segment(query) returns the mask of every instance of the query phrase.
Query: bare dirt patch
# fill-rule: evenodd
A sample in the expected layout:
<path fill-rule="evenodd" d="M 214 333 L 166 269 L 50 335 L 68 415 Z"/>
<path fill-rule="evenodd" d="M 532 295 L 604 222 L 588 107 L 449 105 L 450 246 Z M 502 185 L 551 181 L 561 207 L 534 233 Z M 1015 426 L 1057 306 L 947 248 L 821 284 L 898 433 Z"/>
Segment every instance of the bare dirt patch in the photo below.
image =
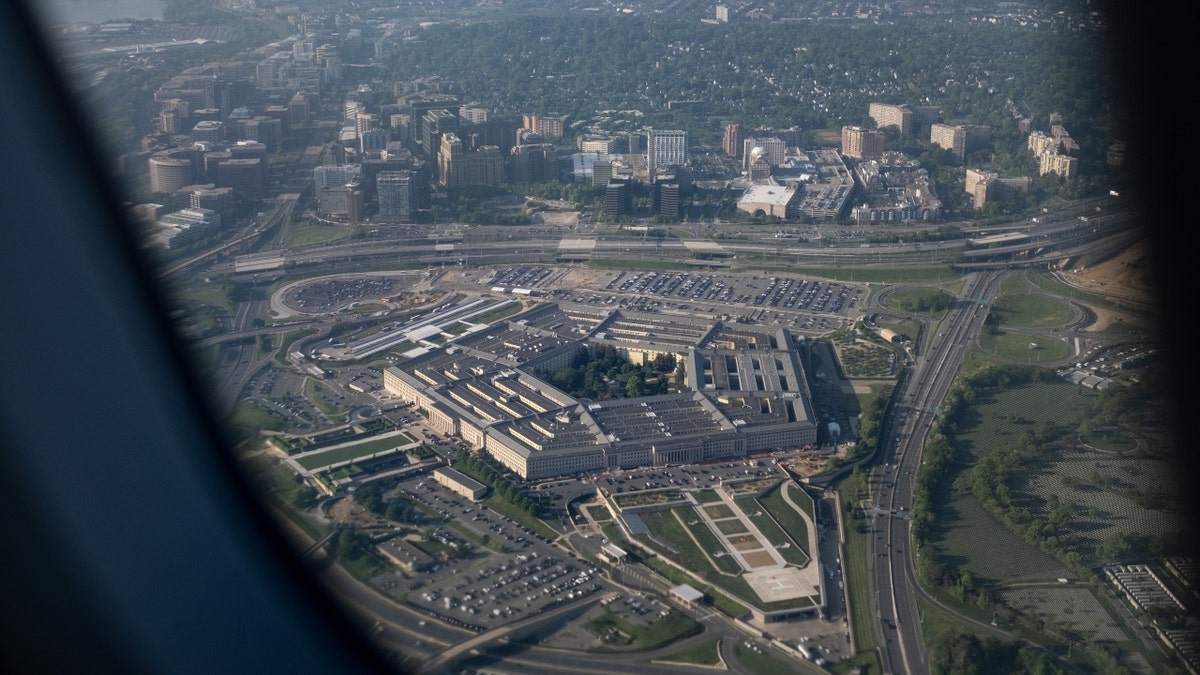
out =
<path fill-rule="evenodd" d="M 752 552 L 743 554 L 743 558 L 747 564 L 752 568 L 768 567 L 778 564 L 773 556 L 768 552 L 763 551 L 759 552 Z"/>
<path fill-rule="evenodd" d="M 829 459 L 828 455 L 805 455 L 793 459 L 787 460 L 781 463 L 784 468 L 789 472 L 794 475 L 801 478 L 807 478 L 824 473 L 826 465 Z"/>
<path fill-rule="evenodd" d="M 364 509 L 350 497 L 343 497 L 330 505 L 328 509 L 329 517 L 336 522 L 351 523 L 361 528 L 366 528 L 374 525 L 377 517 Z"/>
<path fill-rule="evenodd" d="M 746 551 L 759 549 L 763 549 L 763 544 L 755 537 L 751 535 L 745 535 L 743 536 L 735 536 L 728 539 L 729 543 L 738 551 Z"/>
<path fill-rule="evenodd" d="M 594 290 L 602 288 L 616 273 L 606 270 L 596 270 L 583 267 L 577 267 L 571 269 L 558 283 L 559 288 L 587 290 Z"/>
<path fill-rule="evenodd" d="M 1152 274 L 1153 268 L 1148 241 L 1139 241 L 1113 257 L 1087 268 L 1062 272 L 1063 281 L 1090 292 L 1111 297 L 1122 303 L 1147 309 L 1157 306 L 1157 290 Z M 1139 323 L 1144 319 L 1132 313 L 1087 305 L 1097 318 L 1086 330 L 1097 332 L 1105 330 L 1115 322 Z"/>

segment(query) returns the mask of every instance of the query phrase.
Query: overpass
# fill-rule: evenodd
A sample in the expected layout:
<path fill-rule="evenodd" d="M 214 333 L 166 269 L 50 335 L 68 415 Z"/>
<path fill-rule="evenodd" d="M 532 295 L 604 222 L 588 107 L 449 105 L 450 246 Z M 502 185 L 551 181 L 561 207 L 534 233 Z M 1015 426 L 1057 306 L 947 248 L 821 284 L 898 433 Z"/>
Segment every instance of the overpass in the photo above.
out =
<path fill-rule="evenodd" d="M 487 651 L 493 645 L 510 643 L 515 640 L 520 640 L 539 633 L 546 626 L 559 627 L 579 614 L 582 614 L 603 598 L 588 596 L 553 609 L 542 612 L 508 625 L 492 629 L 455 645 L 451 645 L 426 662 L 424 671 L 431 674 L 455 670 L 450 668 L 459 658 L 474 656 Z"/>
<path fill-rule="evenodd" d="M 449 647 L 431 658 L 425 665 L 423 671 L 431 674 L 452 671 L 455 661 L 460 658 L 473 656 L 482 653 L 495 644 L 507 643 L 536 634 L 547 625 L 561 626 L 566 622 L 589 609 L 602 598 L 594 596 L 585 597 L 516 622 L 487 631 L 467 640 Z"/>

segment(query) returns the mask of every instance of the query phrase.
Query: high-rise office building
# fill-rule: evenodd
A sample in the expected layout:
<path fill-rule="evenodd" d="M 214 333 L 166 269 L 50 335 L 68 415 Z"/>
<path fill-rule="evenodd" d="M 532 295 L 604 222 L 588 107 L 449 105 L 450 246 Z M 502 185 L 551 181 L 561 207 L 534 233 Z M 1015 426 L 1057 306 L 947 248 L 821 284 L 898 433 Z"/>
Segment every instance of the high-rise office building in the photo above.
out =
<path fill-rule="evenodd" d="M 194 142 L 205 142 L 215 144 L 222 143 L 227 140 L 226 128 L 222 122 L 213 120 L 201 120 L 194 125 L 191 132 L 191 137 Z"/>
<path fill-rule="evenodd" d="M 598 186 L 607 185 L 613 177 L 613 166 L 611 160 L 596 160 L 593 164 L 593 171 L 592 186 Z"/>
<path fill-rule="evenodd" d="M 471 185 L 502 185 L 504 162 L 498 146 L 483 146 L 472 152 L 465 149 L 461 140 L 453 133 L 448 133 L 441 136 L 441 149 L 438 155 L 439 169 L 438 181 L 449 189 Z"/>
<path fill-rule="evenodd" d="M 781 166 L 785 160 L 786 156 L 787 146 L 785 142 L 777 138 L 771 137 L 748 137 L 743 139 L 743 169 L 749 171 L 755 159 L 751 156 L 757 148 L 756 156 L 765 160 L 768 166 Z"/>
<path fill-rule="evenodd" d="M 435 137 L 441 130 L 432 130 L 427 134 L 427 127 L 430 121 L 439 121 L 437 117 L 426 120 L 426 114 L 434 110 L 442 110 L 455 118 L 453 124 L 444 119 L 446 131 L 456 131 L 460 104 L 458 98 L 452 94 L 429 93 L 415 93 L 404 97 L 400 102 L 402 114 L 408 115 L 409 125 L 409 141 L 414 147 L 418 155 L 434 160 L 439 150 L 439 142 Z"/>
<path fill-rule="evenodd" d="M 462 106 L 460 109 L 460 116 L 461 120 L 475 124 L 479 124 L 487 122 L 490 116 L 487 108 L 475 106 Z"/>
<path fill-rule="evenodd" d="M 649 175 L 652 180 L 657 171 L 667 167 L 685 164 L 687 156 L 687 135 L 685 131 L 679 130 L 650 130 L 647 134 L 647 166 Z"/>
<path fill-rule="evenodd" d="M 301 92 L 297 92 L 291 99 L 288 104 L 289 122 L 289 127 L 293 128 L 303 126 L 308 123 L 310 107 L 308 98 Z"/>
<path fill-rule="evenodd" d="M 313 169 L 314 188 L 319 191 L 325 189 L 344 186 L 358 179 L 361 174 L 361 165 L 355 164 L 347 164 L 343 165 L 328 165 L 318 166 Z"/>
<path fill-rule="evenodd" d="M 247 119 L 237 121 L 237 141 L 256 141 L 262 143 L 269 150 L 275 150 L 279 148 L 283 138 L 281 121 L 275 118 L 260 115 Z"/>
<path fill-rule="evenodd" d="M 880 103 L 869 103 L 869 116 L 876 122 L 876 127 L 880 129 L 890 126 L 897 127 L 902 138 L 911 138 L 918 125 L 932 124 L 938 121 L 941 115 L 941 109 L 936 106 L 913 106 L 906 104 L 895 105 Z"/>
<path fill-rule="evenodd" d="M 630 187 L 627 181 L 611 180 L 606 185 L 603 207 L 603 211 L 606 216 L 618 216 L 629 212 L 630 194 Z"/>
<path fill-rule="evenodd" d="M 171 151 L 149 157 L 150 188 L 151 192 L 172 194 L 184 187 L 195 183 L 196 160 L 192 151 Z"/>
<path fill-rule="evenodd" d="M 900 137 L 905 138 L 911 136 L 913 128 L 913 111 L 907 105 L 896 105 L 881 103 L 869 103 L 869 115 L 875 122 L 877 129 L 895 125 L 899 131 Z"/>
<path fill-rule="evenodd" d="M 229 147 L 228 150 L 231 159 L 256 159 L 260 160 L 259 166 L 262 184 L 265 186 L 268 178 L 268 170 L 269 166 L 268 157 L 268 148 L 266 144 L 256 141 L 239 141 Z"/>
<path fill-rule="evenodd" d="M 516 184 L 529 184 L 554 181 L 559 178 L 557 153 L 553 144 L 544 143 L 542 144 L 521 145 L 514 147 L 509 159 L 509 182 Z"/>
<path fill-rule="evenodd" d="M 208 209 L 219 213 L 228 211 L 236 205 L 235 196 L 231 188 L 224 188 L 209 185 L 205 186 L 194 186 L 189 195 L 189 207 L 195 209 Z"/>
<path fill-rule="evenodd" d="M 343 116 L 342 123 L 344 127 L 353 127 L 357 132 L 358 124 L 358 115 L 364 111 L 364 105 L 362 101 L 355 99 L 348 99 L 343 102 Z"/>
<path fill-rule="evenodd" d="M 172 135 L 182 134 L 184 118 L 176 108 L 167 108 L 159 112 L 159 128 L 165 133 Z"/>
<path fill-rule="evenodd" d="M 360 110 L 357 114 L 354 122 L 357 133 L 360 137 L 368 131 L 380 128 L 381 122 L 378 115 Z"/>
<path fill-rule="evenodd" d="M 657 186 L 658 212 L 664 216 L 675 218 L 680 215 L 681 197 L 680 185 L 676 182 L 659 182 Z"/>
<path fill-rule="evenodd" d="M 381 172 L 376 179 L 376 192 L 378 196 L 379 219 L 389 222 L 412 222 L 415 211 L 415 198 L 413 176 L 411 172 L 406 170 Z"/>
<path fill-rule="evenodd" d="M 725 124 L 723 136 L 723 149 L 727 156 L 734 157 L 742 157 L 743 149 L 744 134 L 742 125 L 737 123 Z"/>
<path fill-rule="evenodd" d="M 544 139 L 550 140 L 562 138 L 564 132 L 566 121 L 566 116 L 550 116 L 531 114 L 525 114 L 523 117 L 523 128 L 539 135 Z"/>
<path fill-rule="evenodd" d="M 236 192 L 250 198 L 261 198 L 264 188 L 263 174 L 264 176 L 263 160 L 259 158 L 247 158 L 243 159 L 231 159 L 219 163 L 217 167 L 217 187 L 230 187 Z"/>
<path fill-rule="evenodd" d="M 588 153 L 593 153 L 606 155 L 617 153 L 617 142 L 615 138 L 608 136 L 599 136 L 585 135 L 578 138 L 578 147 L 581 152 Z"/>
<path fill-rule="evenodd" d="M 321 215 L 344 219 L 351 223 L 357 223 L 361 218 L 364 200 L 364 195 L 358 185 L 349 185 L 323 189 L 317 191 L 317 210 Z"/>
<path fill-rule="evenodd" d="M 881 157 L 884 151 L 885 137 L 883 133 L 876 130 L 871 130 L 856 126 L 843 126 L 842 131 L 842 154 L 847 157 L 858 159 L 877 159 Z"/>
<path fill-rule="evenodd" d="M 964 161 L 967 154 L 983 147 L 990 143 L 991 137 L 990 127 L 974 125 L 961 125 L 933 124 L 931 128 L 930 143 L 951 151 L 959 161 Z"/>
<path fill-rule="evenodd" d="M 380 128 L 374 128 L 359 133 L 359 151 L 364 154 L 375 151 L 381 151 L 386 148 L 390 139 L 390 133 L 388 129 Z"/>
<path fill-rule="evenodd" d="M 432 153 L 438 152 L 440 148 L 440 140 L 445 134 L 452 133 L 457 135 L 459 128 L 459 121 L 456 115 L 445 109 L 433 109 L 425 112 L 421 119 L 421 135 L 420 139 L 421 147 Z"/>

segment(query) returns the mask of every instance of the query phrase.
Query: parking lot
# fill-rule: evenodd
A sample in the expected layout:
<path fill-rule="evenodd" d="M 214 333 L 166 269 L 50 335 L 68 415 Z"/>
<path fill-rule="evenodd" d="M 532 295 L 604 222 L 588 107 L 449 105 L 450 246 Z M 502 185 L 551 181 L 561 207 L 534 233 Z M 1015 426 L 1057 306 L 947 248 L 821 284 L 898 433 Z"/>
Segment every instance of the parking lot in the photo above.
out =
<path fill-rule="evenodd" d="M 705 272 L 618 272 L 609 272 L 594 284 L 551 290 L 548 295 L 557 300 L 612 309 L 626 309 L 652 312 L 668 310 L 681 314 L 731 314 L 766 323 L 785 324 L 792 329 L 817 334 L 839 329 L 855 318 L 866 291 L 859 285 L 813 279 Z"/>

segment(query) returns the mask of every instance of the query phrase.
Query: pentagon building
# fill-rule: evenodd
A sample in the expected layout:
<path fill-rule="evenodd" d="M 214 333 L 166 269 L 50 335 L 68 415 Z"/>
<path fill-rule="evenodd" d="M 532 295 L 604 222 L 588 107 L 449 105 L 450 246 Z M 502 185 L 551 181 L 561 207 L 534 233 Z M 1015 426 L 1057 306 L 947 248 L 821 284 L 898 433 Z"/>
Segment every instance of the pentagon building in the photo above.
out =
<path fill-rule="evenodd" d="M 814 445 L 818 426 L 794 337 L 786 329 L 625 311 L 603 311 L 549 303 L 509 321 L 466 334 L 446 345 L 384 371 L 384 386 L 389 392 L 425 412 L 431 425 L 441 433 L 459 436 L 477 451 L 483 451 L 525 479 L 652 466 L 705 462 Z M 567 366 L 590 345 L 611 345 L 639 365 L 663 354 L 673 355 L 685 372 L 683 392 L 596 401 L 572 398 L 538 376 Z"/>

